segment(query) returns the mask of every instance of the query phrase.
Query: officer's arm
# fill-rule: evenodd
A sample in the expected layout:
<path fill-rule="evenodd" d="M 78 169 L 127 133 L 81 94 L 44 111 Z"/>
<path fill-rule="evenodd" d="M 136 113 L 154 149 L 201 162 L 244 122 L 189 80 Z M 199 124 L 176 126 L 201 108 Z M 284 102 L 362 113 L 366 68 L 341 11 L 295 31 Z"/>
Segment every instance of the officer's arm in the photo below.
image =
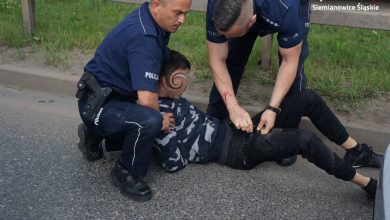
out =
<path fill-rule="evenodd" d="M 235 124 L 237 128 L 241 129 L 247 132 L 252 132 L 253 128 L 251 119 L 248 113 L 242 108 L 240 106 L 236 98 L 233 88 L 231 79 L 226 65 L 226 61 L 228 53 L 228 42 L 220 43 L 214 43 L 207 41 L 210 65 L 212 72 L 214 82 L 218 90 L 224 101 L 230 117 L 231 121 Z"/>
<path fill-rule="evenodd" d="M 279 48 L 282 57 L 282 61 L 278 72 L 275 84 L 269 105 L 273 107 L 278 108 L 289 90 L 295 78 L 298 66 L 299 56 L 300 58 L 301 47 L 302 43 L 300 43 L 294 47 L 288 48 Z M 276 115 L 276 113 L 270 110 L 267 110 L 262 114 L 260 122 L 256 130 L 260 130 L 262 134 L 267 134 L 274 126 Z"/>
<path fill-rule="evenodd" d="M 143 106 L 151 108 L 157 111 L 159 111 L 158 96 L 156 93 L 148 91 L 137 91 L 138 97 L 138 104 L 142 105 Z"/>
<path fill-rule="evenodd" d="M 282 58 L 282 60 L 277 76 L 274 88 L 270 102 L 270 105 L 274 107 L 279 107 L 282 101 L 289 90 L 291 86 L 294 81 L 297 71 L 298 67 L 298 63 L 301 51 L 301 47 L 302 43 L 300 43 L 293 47 L 285 49 L 286 48 L 279 48 L 280 53 Z"/>
<path fill-rule="evenodd" d="M 208 41 L 207 45 L 208 45 L 209 60 L 213 78 L 218 90 L 222 96 L 226 93 L 231 95 L 235 102 L 237 103 L 236 97 L 235 97 L 230 76 L 226 65 L 226 61 L 228 53 L 228 42 L 220 43 L 213 43 Z"/>

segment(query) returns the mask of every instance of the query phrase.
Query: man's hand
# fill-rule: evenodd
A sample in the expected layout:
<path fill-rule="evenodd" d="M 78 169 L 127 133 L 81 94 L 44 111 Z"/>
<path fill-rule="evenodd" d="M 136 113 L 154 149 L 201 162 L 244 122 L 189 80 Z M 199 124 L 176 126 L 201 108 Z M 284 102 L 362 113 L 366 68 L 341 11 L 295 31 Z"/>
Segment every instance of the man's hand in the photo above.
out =
<path fill-rule="evenodd" d="M 237 129 L 240 129 L 245 132 L 249 133 L 253 132 L 253 125 L 252 121 L 248 112 L 247 112 L 237 104 L 238 105 L 231 106 L 231 108 L 229 108 L 229 114 L 231 122 L 234 124 Z"/>
<path fill-rule="evenodd" d="M 275 122 L 276 114 L 275 112 L 269 110 L 265 110 L 262 115 L 260 121 L 260 122 L 257 127 L 257 131 L 258 131 L 262 134 L 268 134 L 274 126 Z"/>
<path fill-rule="evenodd" d="M 173 128 L 175 125 L 175 121 L 173 115 L 173 113 L 162 113 L 163 121 L 163 125 L 161 129 L 161 130 L 165 132 L 169 132 L 171 128 Z"/>
<path fill-rule="evenodd" d="M 226 94 L 225 96 L 224 94 L 225 103 L 228 110 L 230 119 L 237 129 L 240 129 L 245 132 L 249 133 L 253 132 L 253 124 L 250 116 L 249 113 L 244 110 L 238 103 L 236 99 L 232 96 L 228 94 Z"/>

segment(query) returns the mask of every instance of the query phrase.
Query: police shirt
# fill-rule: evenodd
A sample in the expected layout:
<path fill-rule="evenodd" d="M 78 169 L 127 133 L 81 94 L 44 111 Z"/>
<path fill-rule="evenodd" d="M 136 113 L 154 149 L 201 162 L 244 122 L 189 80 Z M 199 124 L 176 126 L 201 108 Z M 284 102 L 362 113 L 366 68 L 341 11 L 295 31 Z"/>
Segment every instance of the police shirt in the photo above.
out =
<path fill-rule="evenodd" d="M 143 90 L 156 92 L 159 78 L 159 74 L 162 62 L 168 51 L 167 46 L 169 40 L 170 34 L 161 29 L 154 20 L 149 10 L 149 3 L 146 2 L 137 9 L 132 12 L 117 25 L 106 37 L 96 51 L 94 57 L 85 66 L 84 71 L 92 73 L 102 86 L 108 86 L 114 89 L 119 94 L 132 97 L 136 100 L 136 90 Z"/>
<path fill-rule="evenodd" d="M 300 0 L 254 0 L 254 9 L 257 16 L 256 23 L 251 27 L 250 32 L 254 32 L 260 36 L 265 36 L 265 35 L 278 32 L 277 40 L 280 47 L 285 48 L 290 48 L 299 44 L 303 38 L 303 22 L 301 18 Z M 213 16 L 214 7 L 216 0 L 209 0 L 208 2 L 206 18 L 206 37 L 208 41 L 215 43 L 222 43 L 227 41 L 226 38 L 218 33 L 214 25 Z"/>

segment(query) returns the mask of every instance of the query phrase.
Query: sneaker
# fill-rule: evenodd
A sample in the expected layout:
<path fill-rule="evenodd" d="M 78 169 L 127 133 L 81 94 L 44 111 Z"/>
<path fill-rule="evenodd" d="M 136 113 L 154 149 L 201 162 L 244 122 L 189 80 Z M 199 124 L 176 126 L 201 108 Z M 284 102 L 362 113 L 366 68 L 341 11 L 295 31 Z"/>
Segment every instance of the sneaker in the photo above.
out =
<path fill-rule="evenodd" d="M 96 161 L 102 158 L 103 158 L 103 153 L 102 144 L 101 142 L 102 138 L 98 136 L 91 133 L 83 123 L 81 123 L 78 128 L 78 135 L 80 139 L 78 146 L 84 157 L 89 161 Z"/>
<path fill-rule="evenodd" d="M 281 166 L 289 166 L 293 165 L 296 161 L 297 159 L 297 155 L 294 155 L 294 156 L 282 159 L 282 160 L 277 161 L 277 165 L 278 164 Z"/>
<path fill-rule="evenodd" d="M 113 184 L 121 189 L 121 193 L 127 197 L 128 197 L 136 201 L 140 201 L 141 202 L 150 200 L 152 197 L 152 192 L 149 186 L 142 180 L 139 177 L 131 175 L 125 167 L 118 161 L 117 161 L 115 165 L 110 174 Z"/>
<path fill-rule="evenodd" d="M 367 195 L 368 198 L 370 199 L 374 199 L 376 194 L 377 184 L 378 186 L 377 180 L 370 177 L 370 180 L 367 186 L 361 188 L 366 191 Z"/>
<path fill-rule="evenodd" d="M 355 168 L 362 167 L 369 167 L 380 168 L 382 165 L 384 161 L 384 156 L 378 154 L 374 152 L 372 147 L 367 145 L 368 144 L 360 144 L 357 146 L 359 154 L 358 152 L 357 156 L 347 152 L 344 157 L 344 160 L 348 162 L 351 166 Z"/>

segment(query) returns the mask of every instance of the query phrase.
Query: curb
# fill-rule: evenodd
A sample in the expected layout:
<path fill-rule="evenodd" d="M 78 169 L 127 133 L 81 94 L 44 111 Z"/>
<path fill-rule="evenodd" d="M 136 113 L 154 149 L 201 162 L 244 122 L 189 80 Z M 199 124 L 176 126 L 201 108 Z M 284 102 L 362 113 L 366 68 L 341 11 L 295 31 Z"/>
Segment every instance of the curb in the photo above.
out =
<path fill-rule="evenodd" d="M 41 70 L 23 68 L 8 64 L 2 64 L 0 67 L 0 84 L 11 85 L 19 88 L 37 90 L 54 93 L 74 97 L 76 90 L 76 85 L 80 77 L 81 76 L 75 76 Z M 364 127 L 361 125 L 355 125 L 342 122 L 352 137 L 356 139 L 360 142 L 366 142 L 374 146 L 378 152 L 384 153 L 390 142 L 390 131 L 386 131 Z M 185 95 L 185 97 L 193 102 L 198 107 L 203 110 L 205 110 L 207 105 L 207 99 L 205 98 L 197 97 L 189 95 Z M 304 117 L 299 127 L 313 131 L 323 139 L 326 139 L 313 125 L 307 118 Z M 243 106 L 252 116 L 257 112 L 255 107 L 251 106 Z"/>
<path fill-rule="evenodd" d="M 0 65 L 0 84 L 6 84 L 15 86 L 19 88 L 37 90 L 56 93 L 75 97 L 74 96 L 76 92 L 76 86 L 80 76 L 74 76 L 40 70 L 23 68 L 8 64 L 3 64 L 5 65 Z"/>

